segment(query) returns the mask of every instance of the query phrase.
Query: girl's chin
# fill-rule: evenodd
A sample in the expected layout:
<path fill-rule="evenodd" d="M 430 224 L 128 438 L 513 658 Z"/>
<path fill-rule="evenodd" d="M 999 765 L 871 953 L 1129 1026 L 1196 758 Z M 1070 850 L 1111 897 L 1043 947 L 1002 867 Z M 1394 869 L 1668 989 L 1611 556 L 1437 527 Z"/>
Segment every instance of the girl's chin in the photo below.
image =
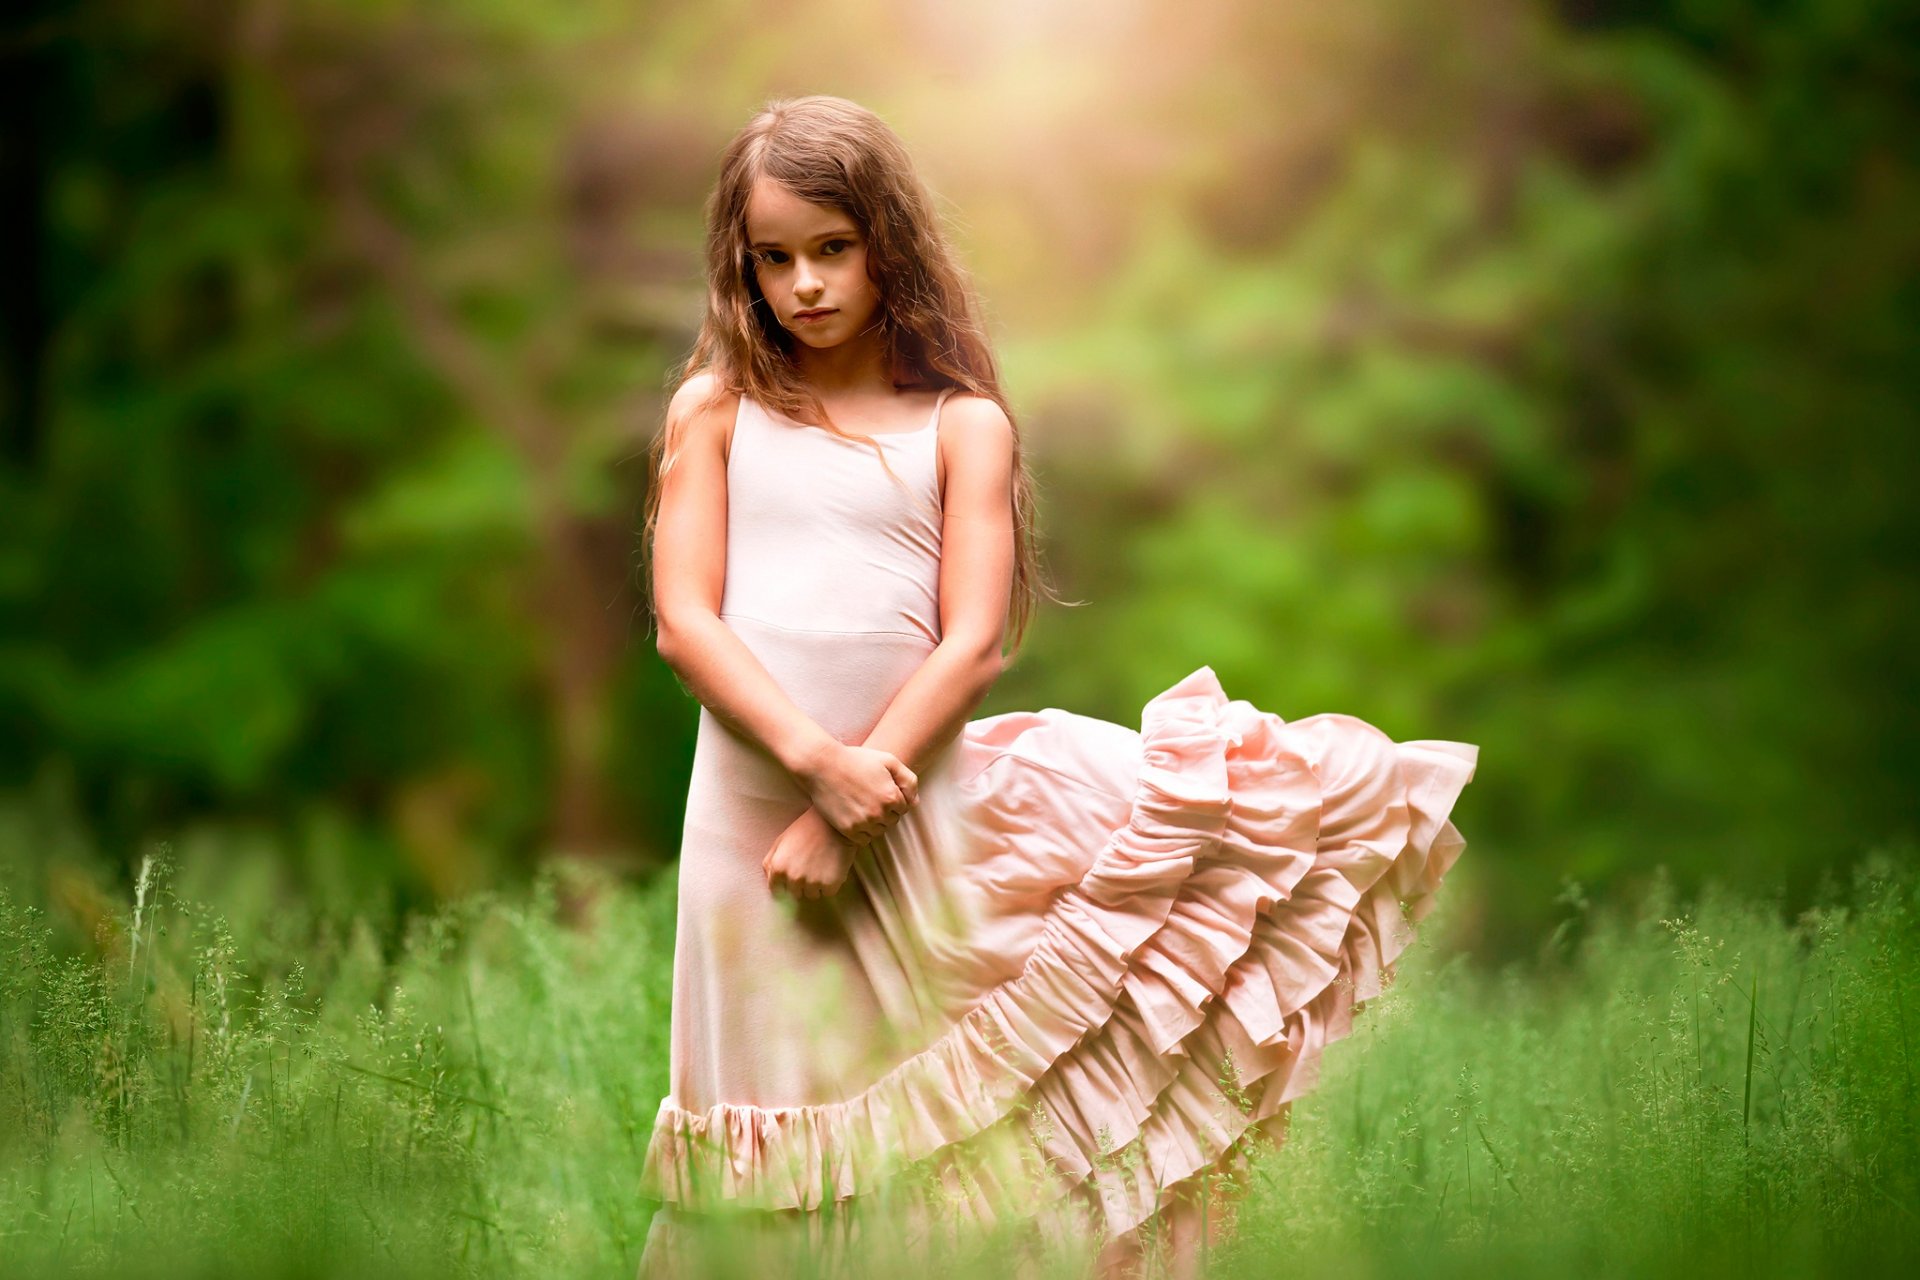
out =
<path fill-rule="evenodd" d="M 822 352 L 839 348 L 857 340 L 873 340 L 876 335 L 869 329 L 863 330 L 848 322 L 844 315 L 836 315 L 827 323 L 788 329 L 789 333 L 796 343 L 814 351 Z"/>

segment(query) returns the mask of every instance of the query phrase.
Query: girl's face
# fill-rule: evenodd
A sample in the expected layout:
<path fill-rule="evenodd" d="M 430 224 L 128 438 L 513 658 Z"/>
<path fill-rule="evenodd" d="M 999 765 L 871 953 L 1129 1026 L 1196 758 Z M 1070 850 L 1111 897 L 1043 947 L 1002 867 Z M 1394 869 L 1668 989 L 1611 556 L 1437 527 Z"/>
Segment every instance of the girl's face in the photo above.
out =
<path fill-rule="evenodd" d="M 746 222 L 750 256 L 758 285 L 779 323 L 803 343 L 818 350 L 833 347 L 864 331 L 878 309 L 881 298 L 866 272 L 866 241 L 851 216 L 834 207 L 808 203 L 774 180 L 758 178 L 748 200 Z"/>

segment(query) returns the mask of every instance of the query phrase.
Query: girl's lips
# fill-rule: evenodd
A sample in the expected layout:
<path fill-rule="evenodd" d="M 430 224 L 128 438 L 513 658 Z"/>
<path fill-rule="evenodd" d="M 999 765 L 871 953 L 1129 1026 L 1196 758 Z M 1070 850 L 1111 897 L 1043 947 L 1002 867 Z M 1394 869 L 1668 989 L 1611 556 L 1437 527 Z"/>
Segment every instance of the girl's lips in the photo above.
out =
<path fill-rule="evenodd" d="M 835 313 L 837 309 L 821 309 L 817 311 L 796 313 L 795 319 L 802 323 L 821 320 Z"/>

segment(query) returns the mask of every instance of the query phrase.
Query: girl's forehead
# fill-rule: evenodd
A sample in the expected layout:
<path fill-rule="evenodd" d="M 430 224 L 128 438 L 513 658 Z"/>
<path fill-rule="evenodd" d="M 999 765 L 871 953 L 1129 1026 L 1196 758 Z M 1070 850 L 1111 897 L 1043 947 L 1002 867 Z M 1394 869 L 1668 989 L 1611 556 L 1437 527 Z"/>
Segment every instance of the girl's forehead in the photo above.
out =
<path fill-rule="evenodd" d="M 763 177 L 754 182 L 746 207 L 746 227 L 750 240 L 806 240 L 831 231 L 855 229 L 857 224 L 847 212 L 834 206 L 817 204 L 805 200 L 777 181 Z"/>

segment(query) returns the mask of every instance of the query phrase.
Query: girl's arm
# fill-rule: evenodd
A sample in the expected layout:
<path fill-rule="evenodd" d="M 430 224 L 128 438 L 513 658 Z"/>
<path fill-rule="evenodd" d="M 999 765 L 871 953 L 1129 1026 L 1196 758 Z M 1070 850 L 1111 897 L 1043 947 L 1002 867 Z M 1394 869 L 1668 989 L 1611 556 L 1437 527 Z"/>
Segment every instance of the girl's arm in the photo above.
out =
<path fill-rule="evenodd" d="M 805 786 L 822 817 L 851 839 L 869 839 L 881 832 L 916 799 L 917 780 L 899 760 L 880 750 L 843 744 L 801 710 L 718 614 L 723 597 L 727 526 L 726 449 L 737 398 L 730 396 L 711 401 L 712 374 L 702 373 L 688 379 L 674 394 L 666 415 L 667 444 L 655 530 L 653 573 L 658 652 L 699 702 L 720 719 L 759 743 Z"/>
<path fill-rule="evenodd" d="M 1001 643 L 1013 585 L 1015 554 L 1012 505 L 1013 433 L 1008 417 L 991 398 L 962 394 L 949 398 L 937 439 L 945 469 L 939 598 L 942 640 L 899 690 L 863 743 L 890 752 L 916 771 L 957 736 L 1003 670 Z"/>

